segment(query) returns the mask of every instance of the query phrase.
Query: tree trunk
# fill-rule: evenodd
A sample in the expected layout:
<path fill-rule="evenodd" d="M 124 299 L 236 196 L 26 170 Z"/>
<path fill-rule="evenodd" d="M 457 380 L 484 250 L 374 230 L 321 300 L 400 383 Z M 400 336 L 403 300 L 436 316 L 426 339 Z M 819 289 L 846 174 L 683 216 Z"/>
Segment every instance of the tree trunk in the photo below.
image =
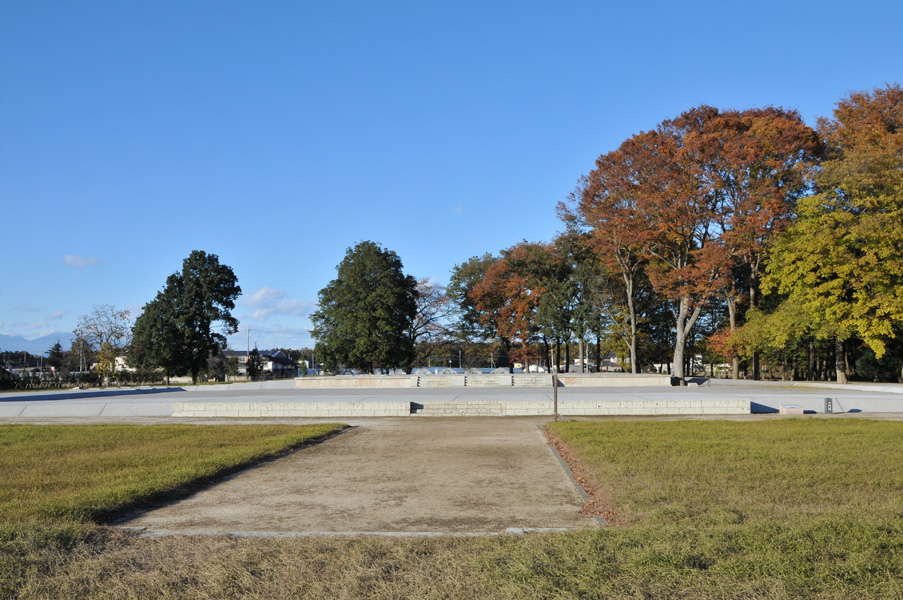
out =
<path fill-rule="evenodd" d="M 600 374 L 602 366 L 601 347 L 601 338 L 597 333 L 596 340 L 596 353 L 597 351 L 596 360 L 596 372 Z"/>
<path fill-rule="evenodd" d="M 845 350 L 844 353 L 845 371 L 847 375 L 848 379 L 856 377 L 855 365 L 851 364 L 850 359 L 850 353 Z"/>
<path fill-rule="evenodd" d="M 559 372 L 559 370 L 561 359 L 561 341 L 560 336 L 556 336 L 555 357 L 555 373 Z"/>
<path fill-rule="evenodd" d="M 566 360 L 565 371 L 566 373 L 570 373 L 570 362 L 571 364 L 570 355 L 570 340 L 567 340 L 565 346 L 565 362 Z"/>
<path fill-rule="evenodd" d="M 810 339 L 808 347 L 808 359 L 806 381 L 814 381 L 815 363 L 815 357 L 814 340 Z"/>
<path fill-rule="evenodd" d="M 630 327 L 630 332 L 629 347 L 631 366 L 631 373 L 635 374 L 638 373 L 637 356 L 636 342 L 637 338 L 637 321 L 633 296 L 633 279 L 628 280 L 625 278 L 627 285 L 627 297 L 629 313 Z"/>
<path fill-rule="evenodd" d="M 734 334 L 736 327 L 736 302 L 732 295 L 728 295 L 727 302 L 729 316 L 730 330 L 732 335 Z M 731 352 L 731 378 L 735 380 L 739 379 L 740 363 L 739 357 L 735 352 Z"/>
<path fill-rule="evenodd" d="M 578 339 L 578 358 L 579 362 L 578 373 L 583 374 L 585 371 L 584 359 L 583 355 L 584 351 L 584 343 L 582 332 Z"/>
<path fill-rule="evenodd" d="M 848 384 L 846 373 L 844 355 L 844 345 L 842 340 L 839 337 L 835 339 L 835 358 L 836 380 L 838 384 Z"/>
<path fill-rule="evenodd" d="M 673 363 L 674 367 L 672 375 L 679 378 L 681 387 L 686 385 L 684 378 L 684 348 L 682 335 L 678 334 L 678 340 L 675 345 L 673 359 Z"/>
<path fill-rule="evenodd" d="M 757 267 L 753 265 L 751 275 L 749 296 L 750 298 L 750 308 L 757 308 L 757 282 L 758 278 Z M 758 350 L 754 350 L 752 359 L 753 361 L 753 380 L 761 380 L 760 365 L 760 355 Z"/>
<path fill-rule="evenodd" d="M 687 338 L 701 312 L 701 306 L 696 306 L 691 312 L 689 307 L 690 303 L 690 297 L 682 297 L 679 303 L 678 316 L 675 330 L 676 335 L 673 360 L 674 366 L 674 376 L 680 378 L 680 385 L 685 386 L 685 347 Z"/>

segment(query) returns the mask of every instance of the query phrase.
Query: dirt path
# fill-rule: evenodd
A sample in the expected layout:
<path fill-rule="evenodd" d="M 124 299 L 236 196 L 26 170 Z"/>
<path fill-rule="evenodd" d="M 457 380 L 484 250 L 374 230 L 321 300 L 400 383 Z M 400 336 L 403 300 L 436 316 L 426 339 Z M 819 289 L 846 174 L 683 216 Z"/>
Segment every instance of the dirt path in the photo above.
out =
<path fill-rule="evenodd" d="M 231 532 L 376 532 L 445 533 L 504 532 L 510 528 L 580 528 L 596 526 L 594 520 L 578 513 L 583 502 L 538 427 L 545 419 L 509 418 L 410 419 L 375 419 L 322 444 L 244 472 L 180 502 L 149 512 L 119 525 L 145 528 L 154 531 Z"/>

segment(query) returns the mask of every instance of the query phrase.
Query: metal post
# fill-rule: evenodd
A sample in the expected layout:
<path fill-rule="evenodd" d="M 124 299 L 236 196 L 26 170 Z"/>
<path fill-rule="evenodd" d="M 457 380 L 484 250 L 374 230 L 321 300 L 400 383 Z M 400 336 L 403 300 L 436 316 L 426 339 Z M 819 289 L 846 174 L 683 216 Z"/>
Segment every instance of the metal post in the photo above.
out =
<path fill-rule="evenodd" d="M 554 421 L 558 421 L 559 416 L 558 409 L 558 379 L 557 374 L 553 374 L 552 378 L 553 386 L 554 417 Z"/>

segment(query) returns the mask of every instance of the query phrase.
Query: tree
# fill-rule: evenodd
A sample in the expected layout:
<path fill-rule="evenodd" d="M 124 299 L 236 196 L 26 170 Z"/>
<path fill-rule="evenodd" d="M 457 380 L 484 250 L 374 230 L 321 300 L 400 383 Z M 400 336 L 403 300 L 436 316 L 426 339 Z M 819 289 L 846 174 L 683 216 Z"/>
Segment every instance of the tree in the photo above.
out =
<path fill-rule="evenodd" d="M 838 102 L 833 119 L 823 118 L 817 123 L 826 147 L 826 156 L 817 179 L 818 193 L 799 202 L 797 220 L 777 242 L 771 253 L 764 288 L 788 295 L 814 318 L 817 337 L 835 341 L 835 366 L 838 382 L 846 382 L 844 341 L 852 335 L 860 337 L 880 359 L 884 353 L 887 340 L 895 336 L 895 327 L 903 323 L 903 165 L 903 90 L 898 83 L 869 92 L 854 93 Z"/>
<path fill-rule="evenodd" d="M 417 305 L 416 312 L 411 324 L 409 335 L 417 353 L 417 363 L 421 364 L 429 359 L 436 347 L 433 342 L 437 342 L 448 337 L 449 329 L 448 320 L 453 311 L 453 306 L 447 295 L 445 286 L 433 282 L 427 278 L 417 280 Z"/>
<path fill-rule="evenodd" d="M 622 288 L 626 314 L 626 326 L 623 330 L 625 341 L 629 350 L 632 373 L 638 373 L 637 340 L 637 314 L 635 304 L 637 282 L 648 259 L 651 232 L 641 220 L 633 189 L 628 184 L 630 158 L 620 149 L 598 157 L 596 164 L 596 169 L 583 179 L 577 191 L 572 194 L 571 202 L 575 207 L 572 211 L 563 203 L 559 205 L 559 215 L 570 229 L 591 231 L 590 241 L 597 257 L 607 269 L 620 274 L 624 284 Z"/>
<path fill-rule="evenodd" d="M 231 356 L 225 363 L 225 371 L 228 378 L 236 378 L 239 374 L 239 360 L 237 356 Z"/>
<path fill-rule="evenodd" d="M 235 306 L 234 301 L 242 293 L 231 267 L 220 263 L 218 256 L 201 251 L 194 251 L 183 261 L 182 270 L 169 276 L 164 289 L 145 307 L 133 330 L 133 364 L 144 366 L 160 366 L 168 375 L 191 372 L 193 382 L 197 382 L 199 373 L 205 369 L 210 356 L 216 356 L 226 343 L 225 335 L 236 333 L 239 322 L 230 314 Z M 218 323 L 220 331 L 213 330 Z"/>
<path fill-rule="evenodd" d="M 497 328 L 491 319 L 483 318 L 476 306 L 471 294 L 472 290 L 481 282 L 489 268 L 497 262 L 498 258 L 489 253 L 472 257 L 463 263 L 453 267 L 447 291 L 448 296 L 455 307 L 456 317 L 455 326 L 459 339 L 469 341 L 486 341 L 494 339 Z"/>
<path fill-rule="evenodd" d="M 715 108 L 703 106 L 683 113 L 676 119 L 665 121 L 654 130 L 638 134 L 622 143 L 616 154 L 601 157 L 596 170 L 589 180 L 589 193 L 581 195 L 578 209 L 591 227 L 601 229 L 593 234 L 598 244 L 616 254 L 613 261 L 624 276 L 630 279 L 642 263 L 649 278 L 658 293 L 674 301 L 677 309 L 675 317 L 674 373 L 683 382 L 685 344 L 704 306 L 720 286 L 725 276 L 727 257 L 719 240 L 715 197 L 705 182 L 703 164 L 700 153 L 690 142 L 707 121 L 719 114 Z M 617 255 L 624 256 L 619 265 Z"/>
<path fill-rule="evenodd" d="M 83 340 L 92 351 L 96 353 L 98 368 L 101 376 L 107 380 L 112 377 L 115 371 L 115 360 L 129 344 L 131 331 L 129 324 L 130 311 L 126 310 L 120 310 L 111 305 L 94 305 L 91 313 L 79 317 L 74 333 L 79 339 Z"/>
<path fill-rule="evenodd" d="M 703 105 L 661 123 L 656 129 L 632 136 L 614 152 L 601 156 L 574 196 L 575 210 L 561 209 L 564 219 L 589 228 L 599 259 L 623 278 L 632 343 L 635 347 L 637 317 L 633 306 L 638 278 L 644 270 L 657 293 L 675 303 L 674 373 L 683 380 L 685 347 L 704 307 L 719 290 L 729 289 L 728 300 L 732 304 L 738 295 L 730 279 L 738 263 L 746 264 L 747 288 L 755 291 L 765 240 L 785 221 L 793 200 L 805 191 L 806 173 L 811 167 L 818 140 L 795 113 L 773 108 L 723 112 Z"/>
<path fill-rule="evenodd" d="M 526 363 L 536 356 L 530 344 L 538 329 L 537 310 L 542 294 L 546 291 L 544 283 L 548 278 L 549 250 L 546 245 L 524 242 L 502 252 L 502 257 L 487 269 L 483 278 L 469 293 L 480 323 L 485 327 L 491 326 L 506 352 L 516 356 Z"/>
<path fill-rule="evenodd" d="M 181 309 L 181 279 L 176 273 L 167 278 L 167 284 L 163 290 L 158 293 L 155 299 L 145 305 L 141 314 L 136 320 L 133 329 L 132 342 L 128 353 L 130 366 L 142 368 L 162 368 L 168 383 L 170 377 L 183 375 L 188 372 L 190 359 L 182 332 L 179 327 L 179 313 Z"/>
<path fill-rule="evenodd" d="M 319 292 L 319 308 L 310 316 L 314 327 L 312 334 L 317 341 L 318 356 L 325 364 L 335 367 L 342 365 L 359 369 L 371 373 L 377 368 L 408 368 L 414 356 L 410 332 L 417 309 L 417 282 L 413 277 L 404 275 L 402 262 L 395 252 L 385 249 L 372 241 L 364 241 L 348 249 L 345 257 L 337 267 L 337 277 Z"/>
<path fill-rule="evenodd" d="M 789 225 L 795 202 L 809 191 L 811 176 L 821 149 L 819 135 L 804 123 L 798 112 L 772 107 L 757 109 L 724 111 L 705 120 L 700 130 L 689 137 L 687 144 L 700 158 L 704 180 L 715 200 L 715 211 L 721 243 L 732 264 L 723 292 L 732 332 L 738 324 L 737 301 L 745 295 L 751 308 L 758 307 L 759 282 L 766 250 L 773 237 Z M 754 379 L 759 379 L 758 352 L 752 352 Z M 732 370 L 733 377 L 737 378 L 739 366 L 735 355 Z"/>
<path fill-rule="evenodd" d="M 88 371 L 88 367 L 93 360 L 93 351 L 89 343 L 82 337 L 76 337 L 72 341 L 69 353 L 69 359 L 68 366 L 70 371 L 75 371 L 80 373 L 84 373 Z"/>
<path fill-rule="evenodd" d="M 56 371 L 60 370 L 63 364 L 63 350 L 59 340 L 51 347 L 48 355 L 47 364 Z"/>
<path fill-rule="evenodd" d="M 263 371 L 263 361 L 256 347 L 249 354 L 247 362 L 247 373 L 251 381 L 255 381 L 259 377 L 260 377 Z"/>

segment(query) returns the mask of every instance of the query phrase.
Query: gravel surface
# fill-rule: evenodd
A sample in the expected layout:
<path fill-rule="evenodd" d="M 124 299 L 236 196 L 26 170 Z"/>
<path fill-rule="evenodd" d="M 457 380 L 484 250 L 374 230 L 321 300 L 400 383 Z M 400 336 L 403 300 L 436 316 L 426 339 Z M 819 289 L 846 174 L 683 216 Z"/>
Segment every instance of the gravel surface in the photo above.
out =
<path fill-rule="evenodd" d="M 150 532 L 237 533 L 501 533 L 515 529 L 569 529 L 595 527 L 595 520 L 579 513 L 583 501 L 538 426 L 547 418 L 509 418 L 403 419 L 368 419 L 351 430 L 321 444 L 243 472 L 179 502 L 137 516 L 118 525 L 147 528 Z"/>

